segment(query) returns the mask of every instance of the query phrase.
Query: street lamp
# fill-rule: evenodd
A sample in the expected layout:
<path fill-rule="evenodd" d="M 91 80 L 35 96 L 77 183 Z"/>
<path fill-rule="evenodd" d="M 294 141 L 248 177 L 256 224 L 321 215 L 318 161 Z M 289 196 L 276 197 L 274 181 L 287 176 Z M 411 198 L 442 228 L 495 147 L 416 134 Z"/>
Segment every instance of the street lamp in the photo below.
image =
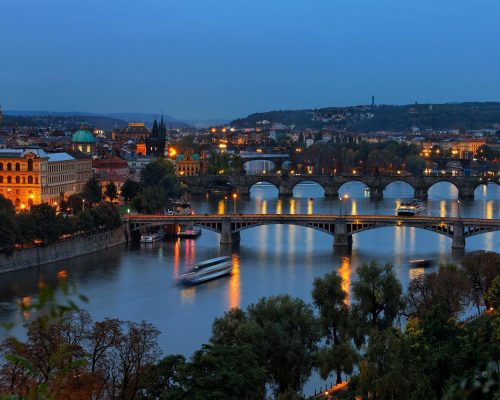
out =
<path fill-rule="evenodd" d="M 238 196 L 236 192 L 232 194 L 233 200 L 233 213 L 236 214 L 236 201 Z"/>
<path fill-rule="evenodd" d="M 339 203 L 339 212 L 340 216 L 344 215 L 342 213 L 342 200 L 347 201 L 349 197 L 347 194 L 345 194 L 340 198 Z"/>
<path fill-rule="evenodd" d="M 226 196 L 224 196 L 224 213 L 227 214 L 227 201 L 228 197 Z"/>
<path fill-rule="evenodd" d="M 82 211 L 85 211 L 85 199 L 82 199 Z"/>
<path fill-rule="evenodd" d="M 460 201 L 458 198 L 457 203 L 457 213 L 459 220 L 460 218 Z"/>

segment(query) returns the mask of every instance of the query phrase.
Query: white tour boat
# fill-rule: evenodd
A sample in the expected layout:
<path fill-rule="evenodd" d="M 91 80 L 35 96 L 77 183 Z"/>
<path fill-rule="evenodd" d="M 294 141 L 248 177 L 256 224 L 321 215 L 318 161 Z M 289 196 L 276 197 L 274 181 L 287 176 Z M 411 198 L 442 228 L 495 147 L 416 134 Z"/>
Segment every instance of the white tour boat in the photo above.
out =
<path fill-rule="evenodd" d="M 426 208 L 426 204 L 421 201 L 415 199 L 410 202 L 401 203 L 399 207 L 397 209 L 397 215 L 402 216 L 413 216 L 425 210 Z"/>
<path fill-rule="evenodd" d="M 232 257 L 224 256 L 207 260 L 195 265 L 193 269 L 188 272 L 181 275 L 180 282 L 187 285 L 193 285 L 217 278 L 231 273 L 232 265 Z"/>

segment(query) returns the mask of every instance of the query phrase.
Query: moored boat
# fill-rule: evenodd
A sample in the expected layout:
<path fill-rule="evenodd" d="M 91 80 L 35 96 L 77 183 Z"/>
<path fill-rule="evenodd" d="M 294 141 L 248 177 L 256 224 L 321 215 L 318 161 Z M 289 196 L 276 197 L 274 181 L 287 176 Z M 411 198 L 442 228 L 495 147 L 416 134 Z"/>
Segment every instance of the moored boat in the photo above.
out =
<path fill-rule="evenodd" d="M 416 200 L 415 199 L 410 202 L 401 203 L 399 207 L 397 209 L 397 215 L 402 216 L 413 216 L 425 210 L 426 209 L 426 205 L 422 201 Z"/>
<path fill-rule="evenodd" d="M 180 283 L 187 285 L 193 285 L 227 275 L 231 273 L 232 265 L 231 257 L 225 256 L 207 260 L 197 264 L 189 271 L 181 275 L 180 279 Z"/>
<path fill-rule="evenodd" d="M 177 234 L 178 237 L 185 238 L 195 238 L 201 235 L 201 229 L 198 227 L 194 227 L 191 229 L 186 229 L 182 230 L 178 233 Z"/>
<path fill-rule="evenodd" d="M 164 238 L 164 234 L 162 230 L 155 232 L 141 235 L 140 240 L 141 243 L 152 243 L 163 239 Z"/>

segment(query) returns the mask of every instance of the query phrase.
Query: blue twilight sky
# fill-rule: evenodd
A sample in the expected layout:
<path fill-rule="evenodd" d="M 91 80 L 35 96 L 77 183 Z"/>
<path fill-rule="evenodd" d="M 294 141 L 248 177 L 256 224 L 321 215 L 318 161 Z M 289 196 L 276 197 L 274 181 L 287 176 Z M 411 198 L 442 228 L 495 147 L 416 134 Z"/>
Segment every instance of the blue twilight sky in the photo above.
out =
<path fill-rule="evenodd" d="M 377 103 L 402 103 L 500 100 L 500 0 L 125 0 L 0 0 L 0 103 L 6 109 L 98 112 L 163 112 L 179 118 L 234 118 L 254 112 L 276 109 L 310 108 L 337 105 L 369 104 L 374 93 Z"/>

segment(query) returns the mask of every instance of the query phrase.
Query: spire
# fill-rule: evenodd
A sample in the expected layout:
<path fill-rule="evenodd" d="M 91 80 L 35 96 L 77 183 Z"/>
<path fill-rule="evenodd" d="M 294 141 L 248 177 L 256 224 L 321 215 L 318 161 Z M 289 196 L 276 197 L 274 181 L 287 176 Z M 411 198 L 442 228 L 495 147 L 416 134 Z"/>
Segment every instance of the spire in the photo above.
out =
<path fill-rule="evenodd" d="M 162 113 L 161 120 L 159 128 L 159 133 L 161 138 L 165 138 L 166 136 L 166 128 L 164 123 L 163 112 Z"/>
<path fill-rule="evenodd" d="M 157 117 L 155 117 L 150 137 L 158 137 L 158 124 L 156 118 Z"/>

